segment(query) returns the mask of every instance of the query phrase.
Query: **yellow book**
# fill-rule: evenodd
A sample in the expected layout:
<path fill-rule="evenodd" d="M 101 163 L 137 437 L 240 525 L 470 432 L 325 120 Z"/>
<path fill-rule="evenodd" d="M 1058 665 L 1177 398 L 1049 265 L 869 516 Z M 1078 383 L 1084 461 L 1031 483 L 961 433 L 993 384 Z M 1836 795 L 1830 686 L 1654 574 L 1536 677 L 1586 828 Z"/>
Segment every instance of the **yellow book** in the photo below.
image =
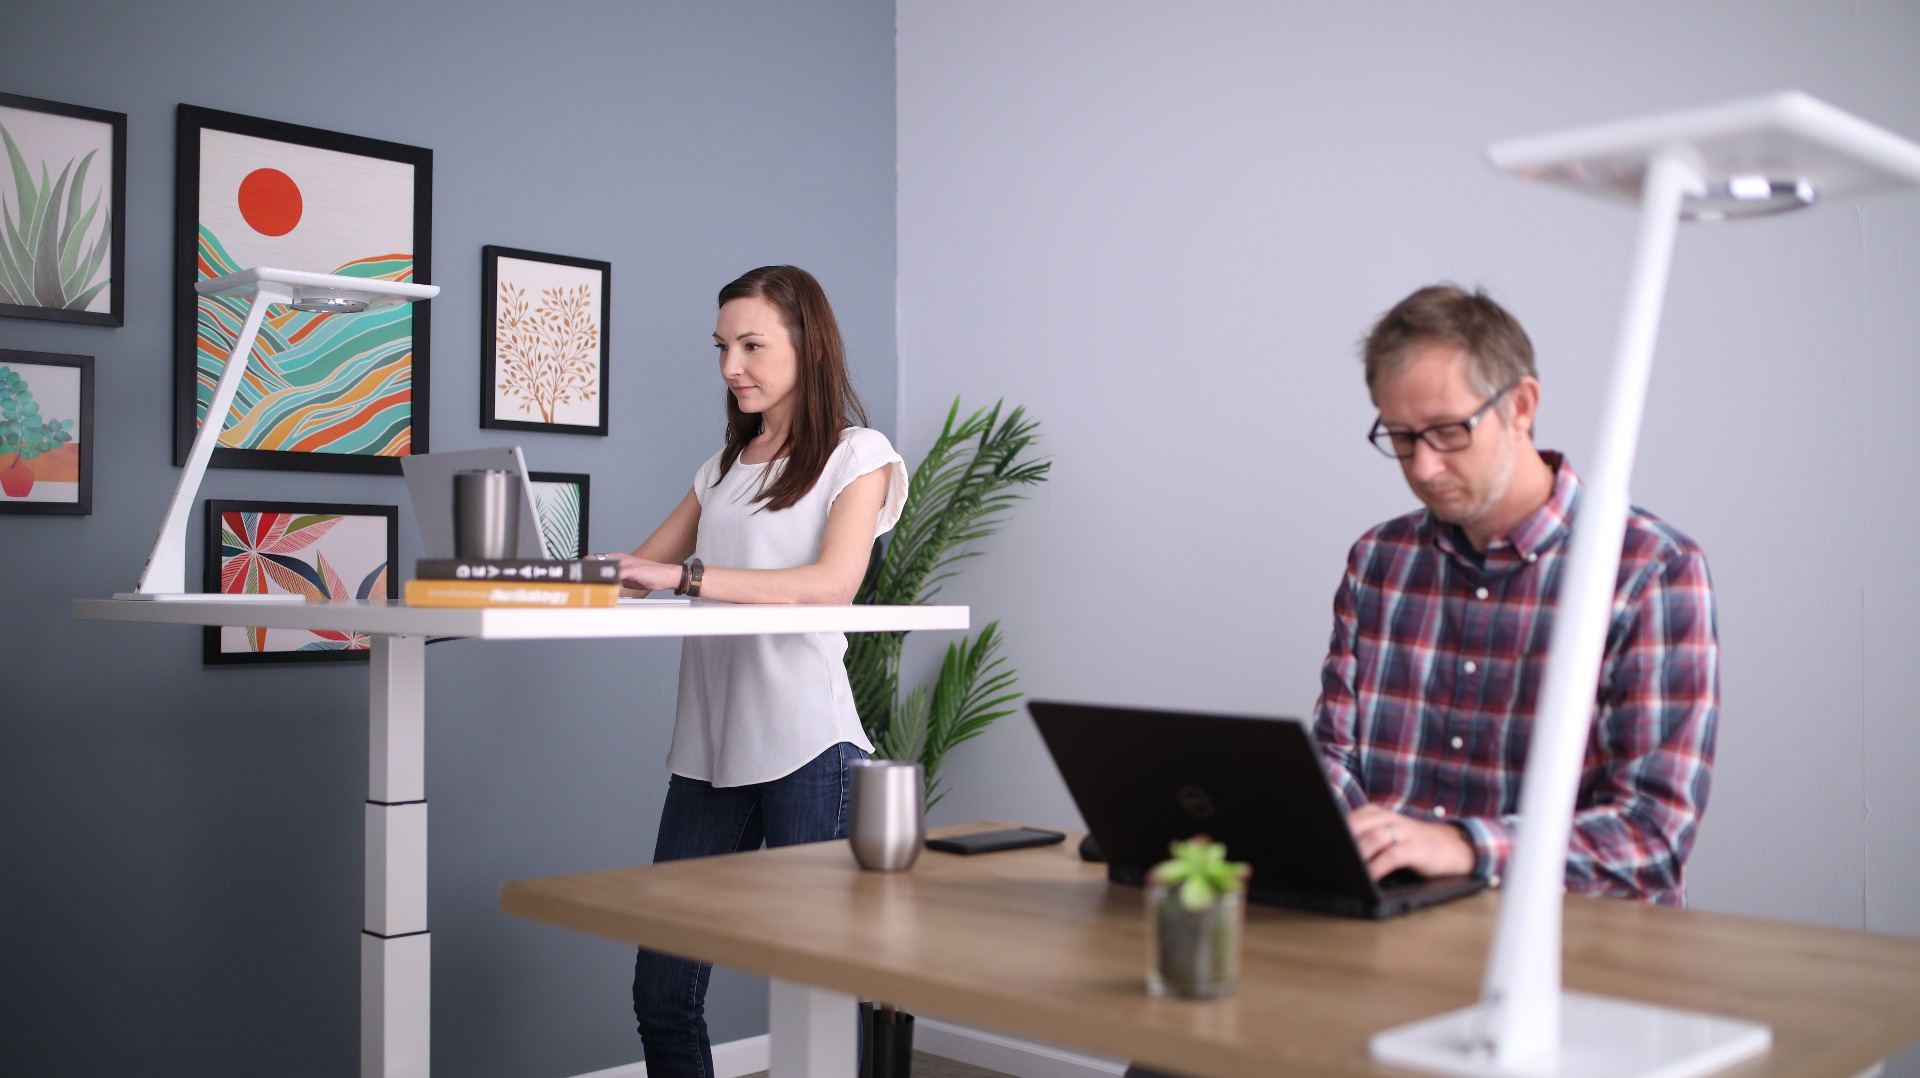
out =
<path fill-rule="evenodd" d="M 405 605 L 420 607 L 617 607 L 620 590 L 619 584 L 494 582 L 470 580 L 413 579 L 405 583 L 404 590 Z"/>

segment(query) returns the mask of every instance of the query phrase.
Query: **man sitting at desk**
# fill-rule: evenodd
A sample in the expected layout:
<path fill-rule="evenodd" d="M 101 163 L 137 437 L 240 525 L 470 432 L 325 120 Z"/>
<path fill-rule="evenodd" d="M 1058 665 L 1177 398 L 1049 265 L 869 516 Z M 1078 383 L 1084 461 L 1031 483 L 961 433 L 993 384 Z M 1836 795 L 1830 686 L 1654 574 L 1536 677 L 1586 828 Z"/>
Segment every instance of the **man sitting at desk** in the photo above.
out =
<path fill-rule="evenodd" d="M 1349 824 L 1376 879 L 1402 867 L 1429 876 L 1473 873 L 1497 886 L 1514 843 L 1521 780 L 1581 483 L 1563 456 L 1536 450 L 1531 438 L 1541 399 L 1530 340 L 1515 318 L 1483 293 L 1436 285 L 1415 291 L 1379 320 L 1362 345 L 1367 386 L 1380 413 L 1369 438 L 1383 454 L 1396 459 L 1423 509 L 1375 526 L 1354 545 L 1334 601 L 1334 624 L 1314 729 L 1330 779 L 1350 807 Z M 1675 528 L 1637 508 L 1630 513 L 1572 831 L 1565 881 L 1570 891 L 1684 904 L 1684 866 L 1710 789 L 1718 699 L 1718 652 L 1713 595 L 1703 552 Z"/>

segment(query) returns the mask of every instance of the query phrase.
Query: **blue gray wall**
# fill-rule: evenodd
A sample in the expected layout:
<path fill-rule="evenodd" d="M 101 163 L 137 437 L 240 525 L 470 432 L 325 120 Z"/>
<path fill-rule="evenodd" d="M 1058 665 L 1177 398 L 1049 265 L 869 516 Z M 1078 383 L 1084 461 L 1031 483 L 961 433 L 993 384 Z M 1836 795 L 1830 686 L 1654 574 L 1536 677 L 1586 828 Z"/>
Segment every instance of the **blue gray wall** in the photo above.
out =
<path fill-rule="evenodd" d="M 0 516 L 0 817 L 5 826 L 0 1071 L 25 1075 L 355 1074 L 367 680 L 364 666 L 202 668 L 199 630 L 70 621 L 67 602 L 132 586 L 172 488 L 172 274 L 175 105 L 183 102 L 432 148 L 435 153 L 431 448 L 520 442 L 535 468 L 591 473 L 593 546 L 633 545 L 673 506 L 720 435 L 722 398 L 707 342 L 716 288 L 752 265 L 791 261 L 816 271 L 836 305 L 875 424 L 891 431 L 894 405 L 894 14 L 891 2 L 505 3 L 270 5 L 201 1 L 182 6 L 72 0 L 9 5 L 0 30 L 0 90 L 129 113 L 126 324 L 118 330 L 0 319 L 0 346 L 97 356 L 95 514 L 81 518 Z M 435 1072 L 462 1075 L 574 1075 L 639 1059 L 626 996 L 631 957 L 622 947 L 507 918 L 496 909 L 500 881 L 647 860 L 663 792 L 678 646 L 671 642 L 539 645 L 450 643 L 428 650 Z M 480 247 L 493 243 L 613 262 L 611 435 L 605 439 L 478 430 Z M 212 470 L 204 496 L 404 504 L 400 478 Z M 717 1042 L 765 1032 L 764 993 L 757 981 L 716 978 L 710 1017 Z M 417 533 L 402 509 L 402 563 L 418 556 Z M 197 513 L 189 550 L 202 550 Z"/>

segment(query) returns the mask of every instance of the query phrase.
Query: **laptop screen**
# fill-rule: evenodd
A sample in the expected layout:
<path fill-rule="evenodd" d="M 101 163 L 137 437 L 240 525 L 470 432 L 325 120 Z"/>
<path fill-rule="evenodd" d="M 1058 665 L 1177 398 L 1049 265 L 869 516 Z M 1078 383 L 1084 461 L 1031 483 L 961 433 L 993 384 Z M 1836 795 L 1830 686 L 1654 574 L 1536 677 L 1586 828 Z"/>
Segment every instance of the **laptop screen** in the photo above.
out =
<path fill-rule="evenodd" d="M 520 519 L 515 556 L 532 561 L 546 557 L 541 530 L 536 517 L 533 491 L 520 446 L 504 446 L 407 456 L 400 459 L 415 520 L 421 535 L 423 558 L 454 558 L 453 475 L 464 470 L 505 470 L 517 476 L 521 495 Z"/>

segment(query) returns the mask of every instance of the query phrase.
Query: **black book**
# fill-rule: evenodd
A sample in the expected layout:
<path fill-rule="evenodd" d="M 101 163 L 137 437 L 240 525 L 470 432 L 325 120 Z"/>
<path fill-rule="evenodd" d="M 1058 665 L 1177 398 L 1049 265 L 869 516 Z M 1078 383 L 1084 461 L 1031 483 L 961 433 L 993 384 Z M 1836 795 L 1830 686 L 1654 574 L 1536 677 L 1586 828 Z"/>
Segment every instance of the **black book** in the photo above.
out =
<path fill-rule="evenodd" d="M 558 560 L 423 558 L 416 562 L 416 578 L 424 580 L 461 580 L 519 582 L 619 583 L 619 562 L 611 560 L 591 559 Z"/>

